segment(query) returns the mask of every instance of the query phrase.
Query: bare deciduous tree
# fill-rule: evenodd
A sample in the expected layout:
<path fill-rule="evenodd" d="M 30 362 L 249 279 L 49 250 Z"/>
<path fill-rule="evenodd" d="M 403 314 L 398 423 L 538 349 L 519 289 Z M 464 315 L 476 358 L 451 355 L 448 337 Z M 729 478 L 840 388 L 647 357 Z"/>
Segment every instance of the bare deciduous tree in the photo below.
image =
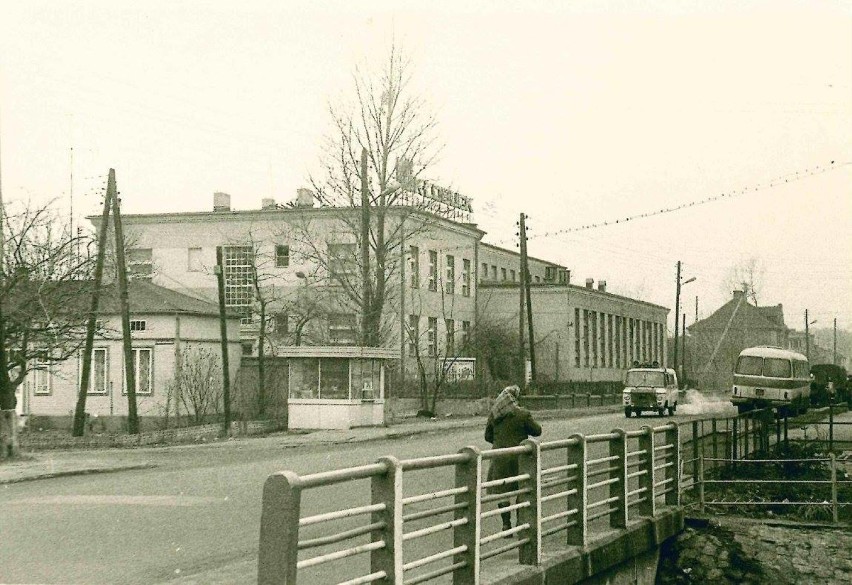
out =
<path fill-rule="evenodd" d="M 765 269 L 759 259 L 752 257 L 735 265 L 730 268 L 728 277 L 725 282 L 726 294 L 730 294 L 730 291 L 735 289 L 744 291 L 748 300 L 756 306 L 758 303 L 759 294 L 762 289 L 762 284 L 765 274 Z"/>
<path fill-rule="evenodd" d="M 192 418 L 196 424 L 202 424 L 209 414 L 218 414 L 222 406 L 222 399 L 221 358 L 213 351 L 203 348 L 185 348 L 180 351 L 177 359 L 181 362 L 175 370 L 175 378 L 169 383 L 168 396 L 178 401 L 188 416 Z"/>

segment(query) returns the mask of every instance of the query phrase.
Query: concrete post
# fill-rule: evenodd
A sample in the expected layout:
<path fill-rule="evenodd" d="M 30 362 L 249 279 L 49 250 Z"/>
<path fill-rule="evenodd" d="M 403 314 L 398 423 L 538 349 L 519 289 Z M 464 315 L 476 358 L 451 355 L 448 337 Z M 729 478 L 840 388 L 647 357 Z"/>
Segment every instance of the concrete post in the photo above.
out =
<path fill-rule="evenodd" d="M 528 506 L 517 509 L 518 525 L 528 523 L 530 527 L 528 531 L 529 542 L 521 546 L 519 550 L 519 559 L 521 564 L 537 566 L 541 564 L 541 452 L 539 442 L 533 438 L 522 441 L 521 446 L 530 447 L 530 452 L 519 455 L 519 474 L 529 474 L 530 478 L 529 483 L 530 493 L 518 495 L 518 503 L 529 502 Z"/>
<path fill-rule="evenodd" d="M 381 540 L 385 540 L 385 548 L 371 551 L 370 557 L 371 573 L 383 571 L 387 574 L 386 582 L 390 584 L 399 584 L 403 583 L 402 516 L 402 500 L 403 492 L 402 481 L 403 475 L 401 466 L 398 459 L 390 456 L 380 458 L 378 462 L 384 464 L 386 468 L 386 474 L 372 477 L 371 484 L 371 504 L 385 504 L 385 510 L 372 513 L 371 523 L 382 522 L 386 524 L 385 528 L 371 532 L 371 541 L 375 542 Z"/>
<path fill-rule="evenodd" d="M 263 490 L 258 563 L 258 585 L 296 585 L 301 491 L 301 480 L 295 473 L 284 471 L 273 474 L 266 480 Z"/>
<path fill-rule="evenodd" d="M 640 516 L 653 517 L 656 512 L 655 508 L 654 485 L 655 454 L 654 447 L 654 433 L 652 427 L 648 426 L 644 426 L 640 428 L 644 433 L 639 439 L 639 450 L 646 452 L 640 459 L 645 465 L 640 465 L 640 469 L 646 473 L 638 476 L 640 488 L 646 488 L 639 496 L 646 498 L 636 506 Z"/>
<path fill-rule="evenodd" d="M 456 487 L 467 487 L 466 492 L 455 496 L 455 504 L 465 503 L 467 507 L 454 511 L 454 519 L 468 518 L 468 522 L 455 527 L 453 537 L 455 547 L 463 545 L 467 547 L 466 552 L 454 555 L 453 563 L 465 562 L 465 566 L 455 570 L 453 574 L 453 585 L 479 585 L 480 575 L 481 500 L 482 462 L 480 450 L 472 445 L 459 450 L 468 457 L 467 462 L 456 465 L 455 470 Z"/>
<path fill-rule="evenodd" d="M 610 513 L 610 526 L 614 528 L 623 528 L 627 526 L 628 520 L 627 477 L 627 438 L 624 429 L 614 429 L 610 431 L 618 437 L 609 441 L 609 454 L 619 458 L 611 463 L 611 467 L 616 469 L 610 472 L 610 478 L 619 480 L 610 484 L 609 498 L 619 498 L 615 503 L 616 509 Z"/>
<path fill-rule="evenodd" d="M 699 440 L 698 421 L 692 421 L 692 454 L 693 480 L 693 484 L 697 483 L 698 475 L 698 458 L 699 450 L 698 446 Z"/>
<path fill-rule="evenodd" d="M 575 439 L 577 444 L 567 448 L 567 465 L 576 465 L 576 488 L 567 495 L 567 510 L 576 509 L 575 524 L 569 527 L 567 531 L 567 544 L 576 546 L 585 547 L 587 543 L 587 527 L 588 523 L 587 500 L 587 486 L 586 441 L 584 436 L 580 434 L 573 434 L 568 438 Z"/>
<path fill-rule="evenodd" d="M 679 434 L 679 428 L 675 423 L 670 423 L 668 428 L 665 432 L 665 440 L 667 445 L 673 445 L 669 452 L 671 465 L 665 468 L 666 472 L 666 480 L 672 480 L 666 483 L 666 489 L 671 490 L 666 492 L 664 501 L 667 506 L 679 506 L 681 486 L 680 476 L 681 454 Z"/>

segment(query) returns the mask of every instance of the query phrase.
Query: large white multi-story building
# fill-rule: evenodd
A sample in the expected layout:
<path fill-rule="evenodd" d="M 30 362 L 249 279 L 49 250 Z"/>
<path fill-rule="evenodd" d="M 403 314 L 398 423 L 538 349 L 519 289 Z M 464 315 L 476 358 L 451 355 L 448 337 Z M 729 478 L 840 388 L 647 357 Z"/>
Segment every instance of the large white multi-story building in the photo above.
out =
<path fill-rule="evenodd" d="M 227 194 L 215 193 L 212 211 L 123 215 L 123 225 L 129 243 L 128 268 L 133 276 L 214 302 L 217 295 L 215 271 L 217 247 L 223 247 L 226 305 L 243 316 L 241 337 L 245 354 L 256 355 L 259 335 L 259 299 L 266 300 L 268 354 L 285 345 L 357 345 L 360 337 L 360 312 L 358 300 L 361 291 L 359 221 L 360 208 L 315 207 L 310 191 L 300 190 L 295 204 L 282 206 L 266 198 L 258 209 L 233 211 Z M 423 363 L 440 364 L 444 359 L 468 355 L 472 351 L 468 343 L 479 321 L 497 316 L 508 323 L 518 319 L 519 254 L 481 241 L 485 232 L 453 215 L 400 206 L 386 211 L 385 303 L 382 312 L 381 345 L 400 350 L 402 375 L 412 376 Z M 619 379 L 624 360 L 590 360 L 598 339 L 595 327 L 600 327 L 602 339 L 616 339 L 615 327 L 622 323 L 648 323 L 648 333 L 635 334 L 642 349 L 625 355 L 646 355 L 664 358 L 666 308 L 598 291 L 569 286 L 566 267 L 532 257 L 528 260 L 533 290 L 537 343 L 559 338 L 560 357 L 549 367 L 548 379 Z M 597 314 L 606 315 L 593 326 L 585 321 Z M 577 310 L 584 325 L 578 341 Z M 549 317 L 554 310 L 566 319 Z M 603 378 L 589 369 L 601 368 Z M 574 359 L 579 347 L 580 363 Z"/>

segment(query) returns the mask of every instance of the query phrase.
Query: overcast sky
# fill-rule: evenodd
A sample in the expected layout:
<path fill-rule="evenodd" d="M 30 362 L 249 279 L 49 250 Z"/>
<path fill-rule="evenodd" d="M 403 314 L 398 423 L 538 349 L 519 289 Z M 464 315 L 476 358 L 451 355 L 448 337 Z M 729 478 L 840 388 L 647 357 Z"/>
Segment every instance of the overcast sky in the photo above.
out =
<path fill-rule="evenodd" d="M 787 325 L 802 330 L 805 307 L 820 327 L 852 328 L 852 9 L 849 2 L 714 2 L 711 9 L 703 2 L 378 2 L 31 2 L 0 5 L 0 128 L 3 199 L 58 200 L 65 210 L 70 208 L 72 146 L 75 221 L 95 211 L 108 168 L 115 167 L 124 213 L 211 210 L 213 191 L 230 192 L 234 209 L 258 208 L 263 196 L 287 202 L 318 166 L 321 139 L 330 129 L 327 105 L 349 96 L 356 65 L 381 62 L 394 38 L 414 61 L 414 85 L 437 115 L 444 152 L 429 176 L 474 198 L 475 220 L 489 233 L 485 240 L 513 247 L 516 218 L 522 210 L 530 216 L 530 254 L 569 266 L 574 284 L 588 277 L 607 280 L 609 291 L 633 296 L 674 308 L 675 262 L 684 261 L 684 278 L 697 277 L 683 291 L 691 324 L 696 294 L 702 318 L 730 298 L 730 268 L 754 258 L 762 269 L 759 304 L 783 304 Z M 565 230 L 666 209 L 728 193 L 738 194 L 680 211 L 579 231 Z"/>

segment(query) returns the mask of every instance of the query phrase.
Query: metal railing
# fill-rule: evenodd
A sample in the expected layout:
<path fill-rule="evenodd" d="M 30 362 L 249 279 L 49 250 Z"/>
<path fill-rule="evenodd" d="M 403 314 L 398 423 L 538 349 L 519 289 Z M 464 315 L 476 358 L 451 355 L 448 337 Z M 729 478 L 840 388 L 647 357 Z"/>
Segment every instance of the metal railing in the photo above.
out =
<path fill-rule="evenodd" d="M 709 479 L 705 477 L 705 461 L 731 463 L 736 460 L 699 457 L 699 472 L 697 485 L 699 512 L 704 513 L 707 506 L 733 507 L 748 506 L 814 506 L 831 507 L 832 520 L 835 524 L 839 522 L 839 507 L 844 506 L 851 506 L 852 502 L 840 502 L 838 496 L 838 485 L 852 484 L 852 480 L 838 480 L 837 475 L 836 456 L 832 452 L 827 458 L 789 459 L 745 459 L 737 462 L 741 464 L 774 464 L 809 463 L 828 462 L 830 466 L 830 480 L 798 480 L 785 478 L 773 479 Z M 739 485 L 740 484 L 803 484 L 830 487 L 830 499 L 800 501 L 778 500 L 707 500 L 706 495 L 707 486 Z"/>
<path fill-rule="evenodd" d="M 315 573 L 299 573 L 353 557 L 368 557 L 359 563 L 351 562 L 327 575 L 340 585 L 356 585 L 376 582 L 413 585 L 451 574 L 453 585 L 477 583 L 484 562 L 517 549 L 517 563 L 524 565 L 540 565 L 544 550 L 587 546 L 597 531 L 625 528 L 630 521 L 656 515 L 658 505 L 677 507 L 680 503 L 680 446 L 678 425 L 671 423 L 658 427 L 591 435 L 576 434 L 564 439 L 542 442 L 530 438 L 517 447 L 483 450 L 469 446 L 454 454 L 403 460 L 385 456 L 374 464 L 302 476 L 285 470 L 270 476 L 264 485 L 258 568 L 258 583 L 295 585 L 298 579 L 310 584 L 322 579 Z M 425 493 L 405 494 L 402 477 L 426 471 L 433 486 L 451 471 L 450 483 Z M 484 464 L 504 457 L 518 457 L 518 474 L 512 477 L 483 479 Z M 518 521 L 512 527 L 494 528 L 497 515 L 514 512 Z M 340 508 L 312 511 L 330 500 Z M 332 496 L 310 497 L 326 488 L 334 488 Z"/>

